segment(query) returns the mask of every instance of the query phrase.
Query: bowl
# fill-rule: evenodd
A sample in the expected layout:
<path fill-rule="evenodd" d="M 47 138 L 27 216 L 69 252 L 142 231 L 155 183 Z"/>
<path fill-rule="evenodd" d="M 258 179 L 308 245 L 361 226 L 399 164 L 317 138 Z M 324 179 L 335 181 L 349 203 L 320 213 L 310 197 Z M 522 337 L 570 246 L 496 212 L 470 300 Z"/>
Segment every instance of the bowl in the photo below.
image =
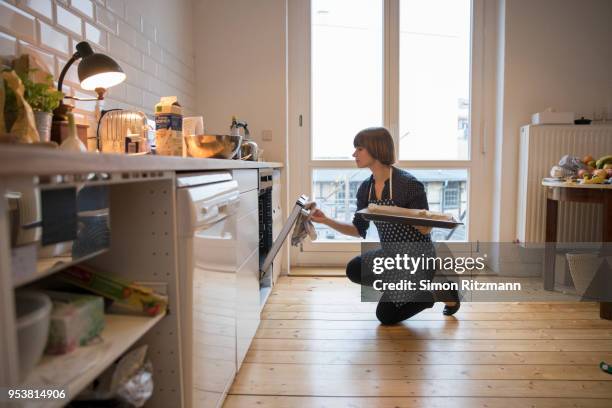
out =
<path fill-rule="evenodd" d="M 50 321 L 50 316 L 52 308 L 52 303 L 49 297 L 41 292 L 23 292 L 17 293 L 15 297 L 16 303 L 17 327 L 17 331 L 19 354 L 19 365 L 20 379 L 23 381 L 40 360 L 47 343 Z"/>
<path fill-rule="evenodd" d="M 210 158 L 231 159 L 241 147 L 242 136 L 228 135 L 195 135 L 185 136 L 185 141 L 187 149 L 187 155 L 191 157 L 206 158 Z"/>

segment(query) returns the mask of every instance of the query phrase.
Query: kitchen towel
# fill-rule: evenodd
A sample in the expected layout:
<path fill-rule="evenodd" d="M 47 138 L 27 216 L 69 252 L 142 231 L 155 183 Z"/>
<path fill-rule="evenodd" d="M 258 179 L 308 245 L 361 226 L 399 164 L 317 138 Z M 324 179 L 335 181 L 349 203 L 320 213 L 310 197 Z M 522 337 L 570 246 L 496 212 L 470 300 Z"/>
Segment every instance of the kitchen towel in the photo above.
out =
<path fill-rule="evenodd" d="M 309 210 L 308 216 L 303 214 L 304 213 L 300 213 L 297 219 L 296 224 L 291 239 L 291 244 L 294 246 L 298 246 L 308 235 L 312 241 L 316 240 L 317 234 L 314 226 L 311 220 L 311 214 L 316 206 L 316 202 L 309 202 L 304 205 L 304 209 Z"/>

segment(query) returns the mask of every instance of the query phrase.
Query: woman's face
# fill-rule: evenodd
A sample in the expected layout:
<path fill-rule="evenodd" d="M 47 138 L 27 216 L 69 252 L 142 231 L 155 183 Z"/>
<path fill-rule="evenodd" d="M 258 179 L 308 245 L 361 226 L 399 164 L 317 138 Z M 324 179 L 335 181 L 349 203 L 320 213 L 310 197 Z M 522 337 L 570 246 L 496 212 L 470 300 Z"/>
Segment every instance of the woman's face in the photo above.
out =
<path fill-rule="evenodd" d="M 355 159 L 356 164 L 358 168 L 364 168 L 369 167 L 373 164 L 375 160 L 364 147 L 358 146 L 354 150 L 353 156 Z"/>

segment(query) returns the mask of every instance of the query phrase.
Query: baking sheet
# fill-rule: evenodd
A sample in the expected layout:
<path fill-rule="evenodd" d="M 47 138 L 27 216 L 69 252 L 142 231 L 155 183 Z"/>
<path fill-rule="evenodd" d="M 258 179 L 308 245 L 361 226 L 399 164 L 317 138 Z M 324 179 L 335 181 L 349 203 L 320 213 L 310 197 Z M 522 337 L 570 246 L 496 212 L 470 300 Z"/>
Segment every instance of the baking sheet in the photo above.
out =
<path fill-rule="evenodd" d="M 370 212 L 367 208 L 357 211 L 357 213 L 362 215 L 365 219 L 373 221 L 379 221 L 403 224 L 423 226 L 448 229 L 453 229 L 464 224 L 453 218 L 453 221 L 436 220 L 419 217 L 413 217 L 397 215 L 374 213 Z"/>

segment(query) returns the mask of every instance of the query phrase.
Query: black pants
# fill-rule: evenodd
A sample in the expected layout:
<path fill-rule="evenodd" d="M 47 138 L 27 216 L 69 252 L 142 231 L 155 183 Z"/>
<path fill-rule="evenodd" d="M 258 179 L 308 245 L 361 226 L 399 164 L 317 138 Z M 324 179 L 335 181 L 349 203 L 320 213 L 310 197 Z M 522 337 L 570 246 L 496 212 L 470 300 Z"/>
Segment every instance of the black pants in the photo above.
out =
<path fill-rule="evenodd" d="M 381 323 L 387 325 L 392 325 L 407 319 L 426 309 L 433 307 L 434 303 L 432 293 L 431 297 L 431 301 L 417 302 L 410 302 L 398 308 L 393 302 L 385 301 L 383 293 L 383 297 L 378 303 L 376 311 L 376 316 Z M 362 256 L 357 256 L 350 261 L 347 265 L 346 272 L 347 276 L 352 282 L 367 286 L 372 286 L 374 281 L 380 278 L 370 270 L 362 272 Z"/>

